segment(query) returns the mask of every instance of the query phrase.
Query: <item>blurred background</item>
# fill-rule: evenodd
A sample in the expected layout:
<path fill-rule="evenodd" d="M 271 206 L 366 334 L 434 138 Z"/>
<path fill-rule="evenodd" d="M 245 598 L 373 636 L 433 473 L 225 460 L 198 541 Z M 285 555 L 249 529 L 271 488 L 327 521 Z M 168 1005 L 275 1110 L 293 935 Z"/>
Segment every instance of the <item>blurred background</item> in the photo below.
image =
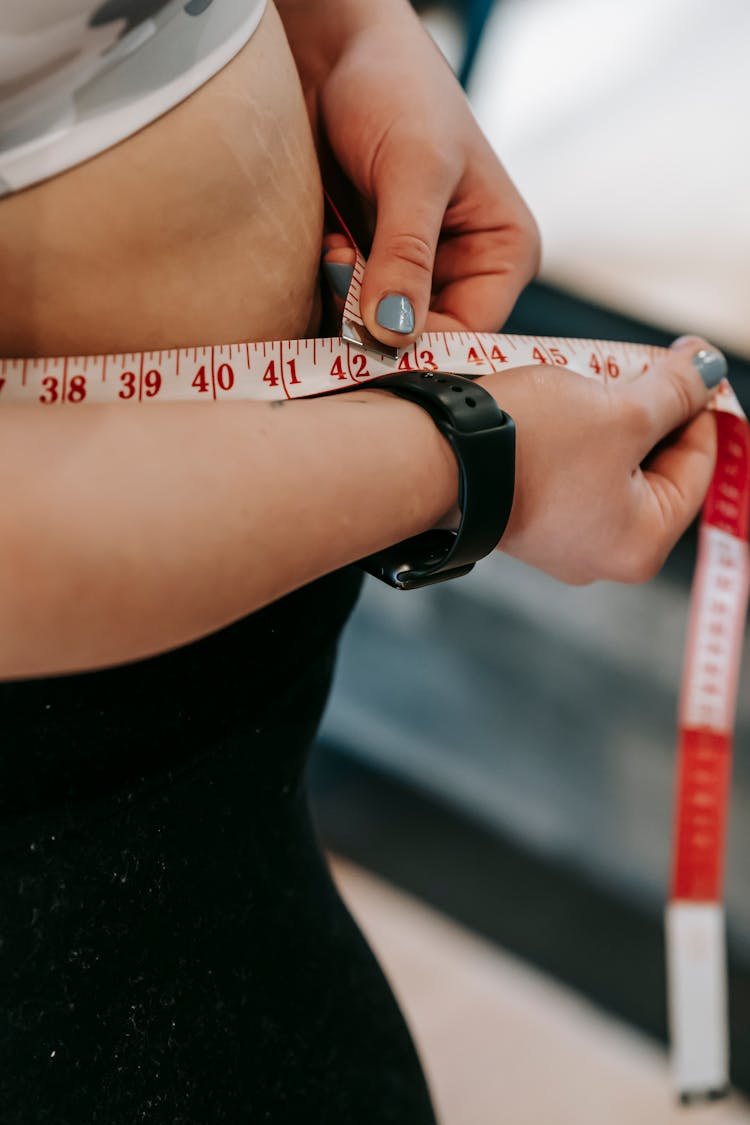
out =
<path fill-rule="evenodd" d="M 667 1067 L 662 918 L 670 856 L 676 704 L 695 544 L 692 532 L 680 544 L 660 577 L 646 587 L 569 589 L 496 554 L 465 579 L 402 596 L 371 580 L 344 639 L 337 683 L 311 769 L 316 817 L 345 896 L 380 956 L 413 1025 L 444 1125 L 601 1125 L 677 1121 Z M 750 411 L 750 147 L 746 139 L 750 109 L 750 6 L 741 0 L 459 0 L 416 6 L 466 87 L 477 117 L 539 221 L 545 250 L 541 279 L 522 296 L 506 330 L 663 343 L 686 331 L 704 334 L 728 353 L 734 387 Z M 750 1091 L 750 671 L 741 676 L 727 886 L 733 1079 L 739 1091 Z M 694 1122 L 750 1122 L 740 1093 L 729 1104 L 687 1111 Z"/>

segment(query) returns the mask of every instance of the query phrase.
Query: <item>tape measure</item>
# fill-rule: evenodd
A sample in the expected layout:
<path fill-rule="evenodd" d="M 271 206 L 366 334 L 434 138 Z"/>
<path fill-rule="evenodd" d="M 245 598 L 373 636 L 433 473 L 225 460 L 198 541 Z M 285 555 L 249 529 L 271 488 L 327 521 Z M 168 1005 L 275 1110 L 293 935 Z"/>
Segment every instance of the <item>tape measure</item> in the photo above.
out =
<path fill-rule="evenodd" d="M 666 915 L 669 1004 L 675 1081 L 684 1100 L 708 1099 L 726 1091 L 728 1084 L 726 964 L 722 888 L 732 736 L 750 570 L 747 539 L 750 492 L 750 427 L 730 387 L 724 382 L 711 403 L 718 425 L 718 463 L 702 516 L 679 713 L 678 776 L 672 892 Z M 470 332 L 426 333 L 404 351 L 389 350 L 368 335 L 359 312 L 359 288 L 365 263 L 357 251 L 352 284 L 345 302 L 342 337 L 281 340 L 96 356 L 0 360 L 0 403 L 71 409 L 94 403 L 132 404 L 183 401 L 204 402 L 303 398 L 363 385 L 393 371 L 440 370 L 473 377 L 536 363 L 562 366 L 605 383 L 639 377 L 662 353 L 662 349 L 628 343 Z"/>

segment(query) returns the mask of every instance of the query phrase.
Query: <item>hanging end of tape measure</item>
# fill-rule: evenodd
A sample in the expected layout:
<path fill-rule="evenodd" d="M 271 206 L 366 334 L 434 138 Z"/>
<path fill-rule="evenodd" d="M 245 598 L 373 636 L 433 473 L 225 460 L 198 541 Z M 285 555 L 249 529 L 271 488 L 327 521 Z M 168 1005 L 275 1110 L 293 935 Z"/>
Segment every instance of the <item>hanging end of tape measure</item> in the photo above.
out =
<path fill-rule="evenodd" d="M 383 343 L 371 335 L 366 327 L 345 318 L 342 323 L 342 339 L 348 343 L 367 350 L 385 361 L 397 362 L 399 355 L 399 350 Z"/>
<path fill-rule="evenodd" d="M 677 1095 L 683 1104 L 696 1104 L 721 1098 L 729 1092 L 725 927 L 723 909 L 718 903 L 677 900 L 669 903 L 666 909 L 666 940 L 670 1030 L 672 1049 L 672 1068 Z"/>

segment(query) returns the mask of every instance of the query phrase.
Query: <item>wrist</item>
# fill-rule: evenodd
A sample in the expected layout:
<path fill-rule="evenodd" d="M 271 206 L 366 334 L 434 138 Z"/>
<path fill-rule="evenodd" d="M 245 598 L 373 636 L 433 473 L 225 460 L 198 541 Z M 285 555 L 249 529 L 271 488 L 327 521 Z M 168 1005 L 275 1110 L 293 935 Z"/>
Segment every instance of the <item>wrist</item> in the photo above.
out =
<path fill-rule="evenodd" d="M 417 405 L 424 410 L 440 433 L 447 439 L 458 465 L 460 518 L 457 529 L 435 527 L 361 559 L 359 564 L 371 574 L 399 590 L 414 589 L 465 575 L 497 546 L 507 526 L 514 498 L 515 482 L 515 425 L 512 417 L 501 409 L 492 395 L 474 381 L 447 371 L 423 372 L 390 375 L 380 380 L 379 387 Z"/>
<path fill-rule="evenodd" d="M 276 0 L 276 5 L 298 66 L 317 86 L 333 68 L 344 50 L 356 36 L 376 24 L 388 23 L 389 27 L 403 20 L 419 23 L 419 19 L 407 0 L 380 0 L 376 7 L 370 0 Z"/>
<path fill-rule="evenodd" d="M 347 0 L 280 0 L 276 0 L 276 7 L 280 16 L 296 63 L 304 80 L 318 87 L 335 64 L 352 30 L 350 26 L 352 14 Z"/>
<path fill-rule="evenodd" d="M 409 447 L 411 453 L 409 475 L 404 487 L 404 493 L 414 507 L 411 534 L 418 534 L 436 527 L 454 528 L 461 515 L 458 507 L 459 485 L 459 468 L 456 456 L 448 442 L 422 407 L 387 390 L 374 386 L 346 393 L 346 400 L 368 402 L 375 405 L 400 422 L 398 429 L 402 441 L 407 418 Z"/>

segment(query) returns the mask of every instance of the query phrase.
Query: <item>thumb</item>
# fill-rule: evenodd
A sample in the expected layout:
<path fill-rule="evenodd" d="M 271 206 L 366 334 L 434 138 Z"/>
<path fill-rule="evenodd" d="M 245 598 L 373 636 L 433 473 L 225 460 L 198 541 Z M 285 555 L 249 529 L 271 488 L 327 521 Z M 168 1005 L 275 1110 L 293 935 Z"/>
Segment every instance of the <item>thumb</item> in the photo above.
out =
<path fill-rule="evenodd" d="M 662 440 L 680 427 L 685 425 L 708 405 L 718 386 L 727 374 L 727 363 L 722 353 L 698 337 L 682 337 L 673 343 L 664 355 L 645 375 L 617 389 L 622 397 L 638 408 L 640 447 L 640 454 L 642 459 Z"/>
<path fill-rule="evenodd" d="M 365 272 L 360 301 L 360 309 L 367 328 L 376 338 L 391 346 L 404 347 L 423 331 L 429 306 L 436 249 L 446 209 L 456 185 L 452 176 L 446 174 L 446 163 L 443 158 L 404 160 L 405 145 L 392 143 L 388 154 L 381 159 L 376 187 L 377 219 L 372 245 Z"/>

